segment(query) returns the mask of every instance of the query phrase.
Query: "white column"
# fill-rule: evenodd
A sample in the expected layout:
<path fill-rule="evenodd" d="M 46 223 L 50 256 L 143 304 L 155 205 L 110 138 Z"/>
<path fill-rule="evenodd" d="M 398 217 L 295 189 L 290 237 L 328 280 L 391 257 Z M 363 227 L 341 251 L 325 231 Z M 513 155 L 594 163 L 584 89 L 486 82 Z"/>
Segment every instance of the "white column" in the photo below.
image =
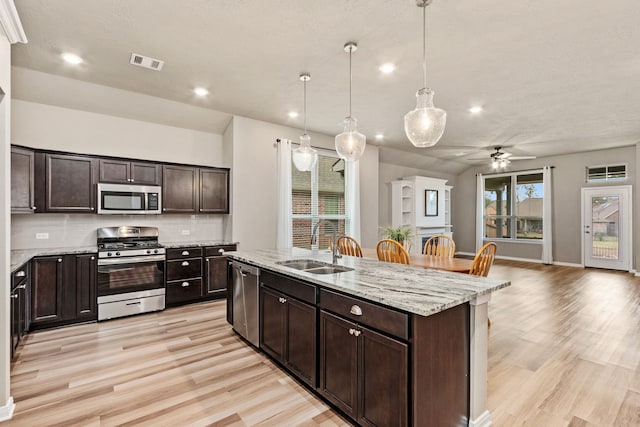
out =
<path fill-rule="evenodd" d="M 487 427 L 492 424 L 491 417 L 487 407 L 487 395 L 488 323 L 488 303 L 491 298 L 491 294 L 485 294 L 477 297 L 470 302 L 470 414 L 469 427 Z"/>

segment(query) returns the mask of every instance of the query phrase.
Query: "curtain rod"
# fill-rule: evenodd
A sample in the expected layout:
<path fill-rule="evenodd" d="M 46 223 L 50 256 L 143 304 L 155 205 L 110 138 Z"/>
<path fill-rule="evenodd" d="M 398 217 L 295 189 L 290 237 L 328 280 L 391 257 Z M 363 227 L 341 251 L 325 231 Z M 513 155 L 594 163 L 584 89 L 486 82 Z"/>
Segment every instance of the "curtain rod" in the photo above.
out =
<path fill-rule="evenodd" d="M 536 168 L 520 170 L 509 171 L 497 172 L 492 173 L 482 174 L 483 176 L 500 175 L 515 173 L 525 172 L 542 170 L 545 167 L 540 167 L 542 168 Z M 548 166 L 549 168 L 553 169 L 556 167 L 554 166 Z M 476 172 L 476 176 L 480 175 Z"/>
<path fill-rule="evenodd" d="M 282 142 L 288 141 L 293 144 L 298 145 L 300 145 L 300 143 L 284 138 L 277 138 L 276 141 L 277 142 L 272 145 L 275 147 L 276 147 L 277 143 Z M 320 147 L 312 145 L 311 146 L 311 147 L 316 149 L 321 150 L 328 152 L 333 152 L 335 151 L 324 147 Z"/>

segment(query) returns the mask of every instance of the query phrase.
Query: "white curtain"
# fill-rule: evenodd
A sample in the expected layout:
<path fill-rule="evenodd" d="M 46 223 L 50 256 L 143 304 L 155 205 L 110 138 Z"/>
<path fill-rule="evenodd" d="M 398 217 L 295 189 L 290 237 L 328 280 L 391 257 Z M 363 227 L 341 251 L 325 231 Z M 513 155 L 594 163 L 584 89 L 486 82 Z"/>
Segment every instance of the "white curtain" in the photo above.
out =
<path fill-rule="evenodd" d="M 349 226 L 346 233 L 361 243 L 360 235 L 361 231 L 360 214 L 360 190 L 359 167 L 359 161 L 345 162 L 345 198 L 347 209 L 348 209 L 347 214 L 349 218 Z"/>
<path fill-rule="evenodd" d="M 476 206 L 476 253 L 481 249 L 484 243 L 484 176 L 478 172 L 477 177 L 477 183 Z"/>
<path fill-rule="evenodd" d="M 552 224 L 553 226 L 552 215 L 552 168 L 546 165 L 543 169 L 543 237 L 542 260 L 543 264 L 552 264 L 553 260 L 552 253 L 553 241 Z"/>
<path fill-rule="evenodd" d="M 291 220 L 292 210 L 292 195 L 291 172 L 291 140 L 281 139 L 277 144 L 277 195 L 278 199 L 277 208 L 276 241 L 276 247 L 280 249 L 292 248 L 292 224 Z"/>

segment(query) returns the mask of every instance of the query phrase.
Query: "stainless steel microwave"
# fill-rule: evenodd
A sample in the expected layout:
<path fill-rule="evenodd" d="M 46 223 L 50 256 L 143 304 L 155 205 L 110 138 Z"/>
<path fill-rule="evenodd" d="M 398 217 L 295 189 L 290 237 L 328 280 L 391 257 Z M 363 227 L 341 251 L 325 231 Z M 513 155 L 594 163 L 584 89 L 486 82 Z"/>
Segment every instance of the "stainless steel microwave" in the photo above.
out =
<path fill-rule="evenodd" d="M 99 183 L 97 187 L 98 189 L 98 214 L 161 214 L 161 186 L 148 186 L 121 184 L 115 184 Z"/>

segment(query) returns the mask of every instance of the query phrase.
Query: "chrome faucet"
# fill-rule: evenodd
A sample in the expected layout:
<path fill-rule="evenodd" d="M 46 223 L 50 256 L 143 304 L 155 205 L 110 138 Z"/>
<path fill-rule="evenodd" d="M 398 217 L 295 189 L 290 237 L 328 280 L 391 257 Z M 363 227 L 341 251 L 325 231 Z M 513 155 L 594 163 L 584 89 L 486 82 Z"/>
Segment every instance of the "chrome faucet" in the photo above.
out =
<path fill-rule="evenodd" d="M 337 227 L 331 222 L 327 220 L 321 219 L 314 227 L 311 235 L 311 239 L 310 244 L 314 246 L 317 242 L 317 236 L 319 227 L 321 223 L 325 223 L 331 226 L 332 230 L 332 263 L 335 264 L 337 263 L 337 259 L 342 257 L 339 252 L 336 237 L 337 239 Z"/>

